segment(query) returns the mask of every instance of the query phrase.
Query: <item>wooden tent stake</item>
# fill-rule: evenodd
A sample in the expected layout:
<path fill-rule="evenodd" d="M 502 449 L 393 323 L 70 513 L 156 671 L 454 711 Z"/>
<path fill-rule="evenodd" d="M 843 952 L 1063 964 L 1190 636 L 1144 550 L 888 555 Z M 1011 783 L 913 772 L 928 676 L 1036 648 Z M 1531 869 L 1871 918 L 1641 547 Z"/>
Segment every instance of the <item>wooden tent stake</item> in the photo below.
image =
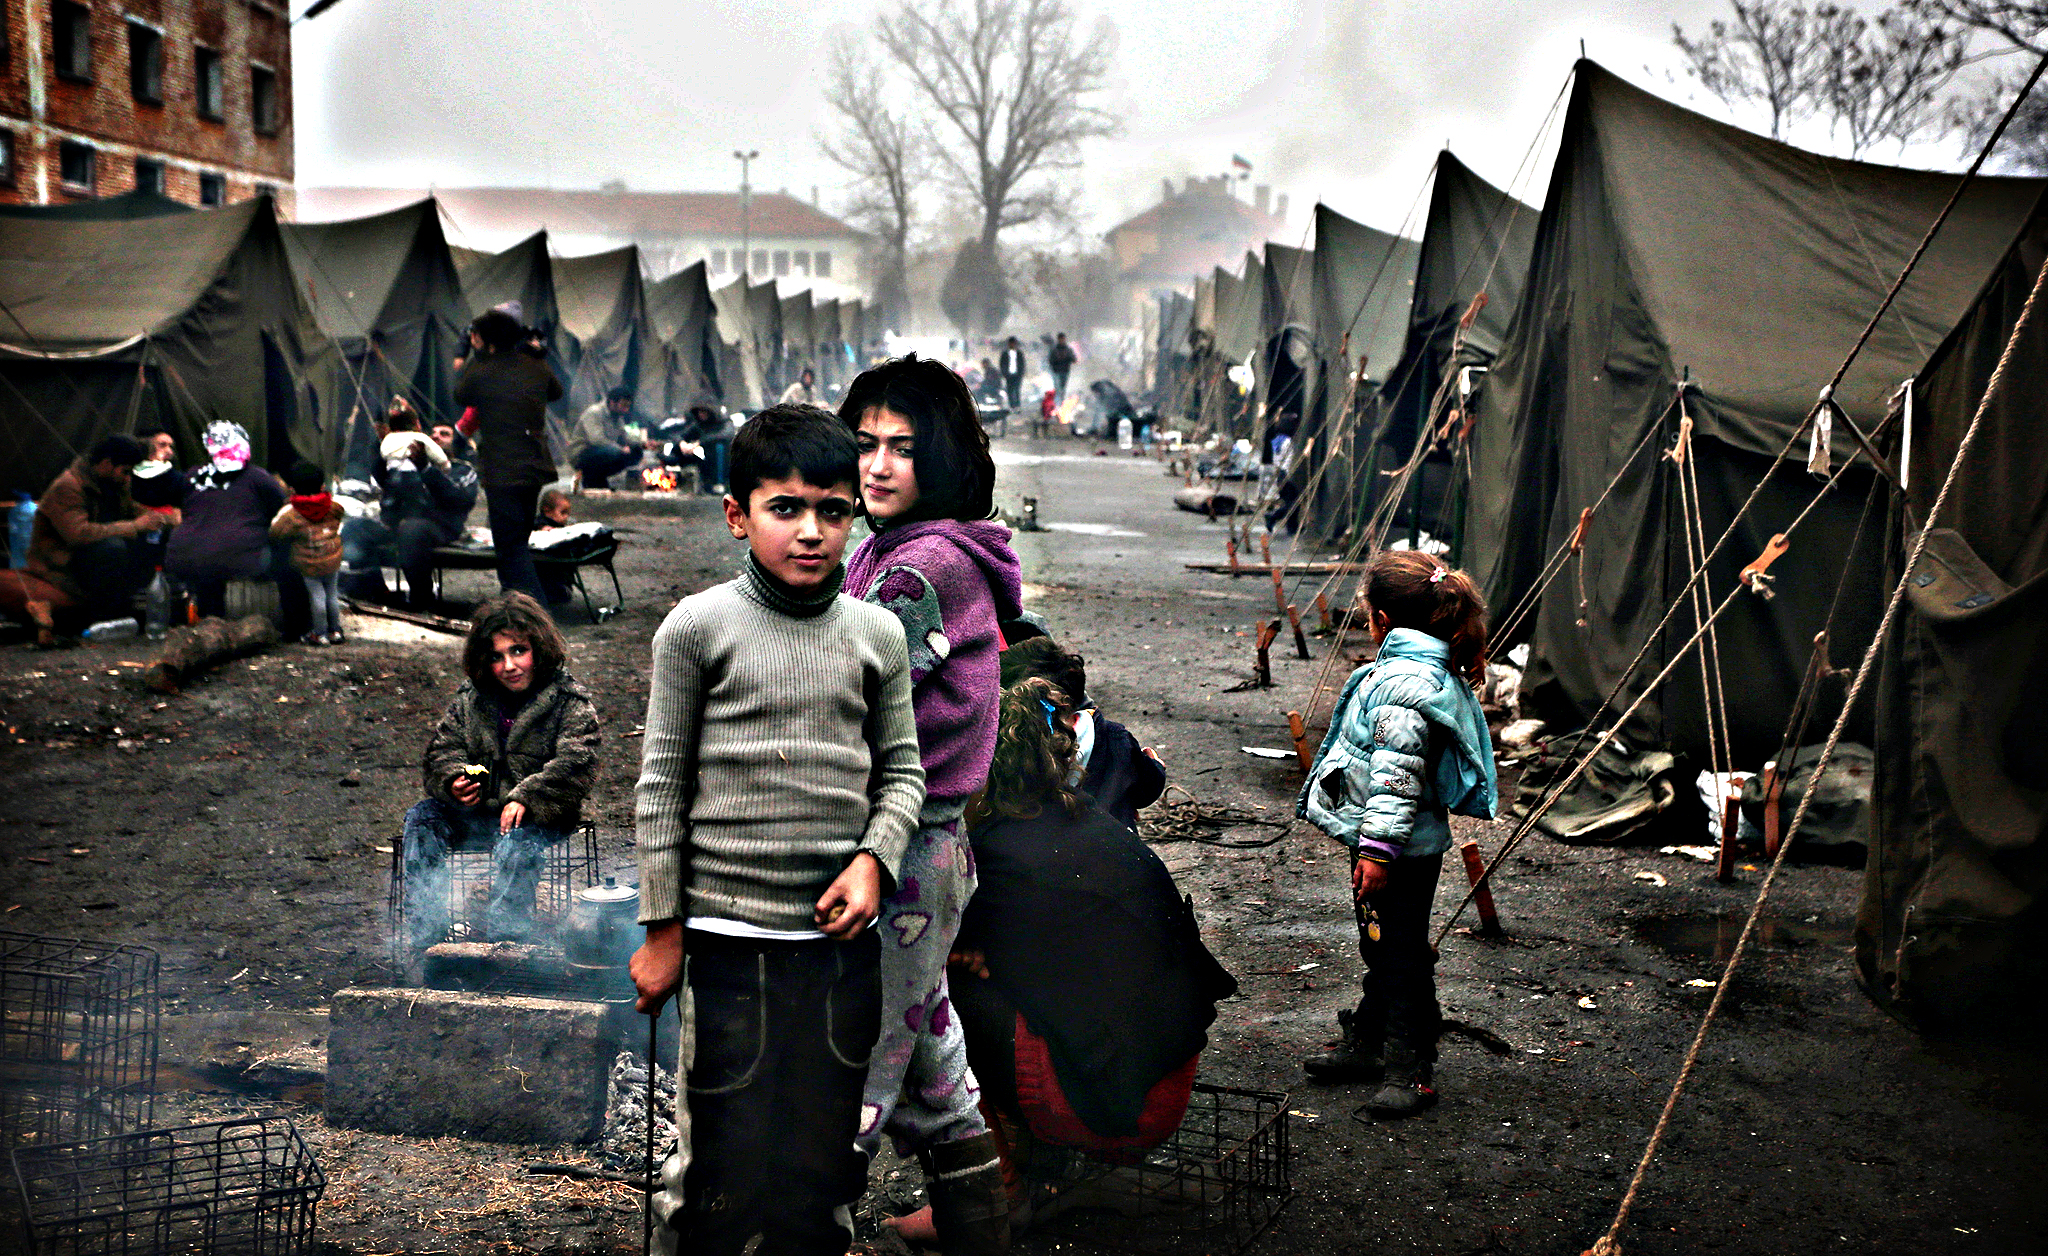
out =
<path fill-rule="evenodd" d="M 1283 616 L 1287 615 L 1287 605 L 1283 585 L 1283 577 L 1281 571 L 1268 565 L 1268 569 L 1271 576 L 1277 613 Z"/>
<path fill-rule="evenodd" d="M 1226 549 L 1229 569 L 1234 578 L 1239 572 L 1239 566 L 1236 543 L 1234 538 L 1226 539 Z"/>
<path fill-rule="evenodd" d="M 1295 605 L 1290 604 L 1285 607 L 1286 614 L 1291 625 L 1298 656 L 1302 660 L 1309 660 L 1311 657 L 1298 610 Z"/>
<path fill-rule="evenodd" d="M 1321 632 L 1328 633 L 1332 631 L 1332 625 L 1328 599 L 1326 593 L 1320 592 L 1316 595 L 1315 603 L 1320 616 Z"/>
<path fill-rule="evenodd" d="M 1279 630 L 1280 621 L 1276 619 L 1262 624 L 1256 638 L 1257 669 L 1259 688 L 1272 688 L 1269 649 Z"/>
<path fill-rule="evenodd" d="M 1462 843 L 1460 850 L 1470 883 L 1474 888 L 1473 902 L 1480 919 L 1480 928 L 1475 931 L 1483 937 L 1505 937 L 1505 931 L 1501 926 L 1489 884 L 1485 880 L 1485 862 L 1476 841 L 1469 840 Z"/>
<path fill-rule="evenodd" d="M 1305 774 L 1313 768 L 1312 753 L 1307 741 L 1307 735 L 1304 721 L 1300 711 L 1288 711 L 1287 715 L 1290 732 L 1299 763 Z"/>

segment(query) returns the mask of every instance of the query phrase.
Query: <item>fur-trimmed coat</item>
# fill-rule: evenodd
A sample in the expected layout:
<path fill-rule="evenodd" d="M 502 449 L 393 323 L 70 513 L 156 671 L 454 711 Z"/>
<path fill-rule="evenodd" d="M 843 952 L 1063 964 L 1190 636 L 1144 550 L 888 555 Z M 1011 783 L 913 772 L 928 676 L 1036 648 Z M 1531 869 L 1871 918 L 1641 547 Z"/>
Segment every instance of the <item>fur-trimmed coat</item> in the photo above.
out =
<path fill-rule="evenodd" d="M 501 696 L 480 692 L 472 681 L 465 683 L 443 715 L 423 755 L 423 784 L 427 796 L 458 806 L 450 787 L 465 765 L 481 764 L 491 768 L 480 807 L 494 812 L 513 801 L 526 806 L 528 824 L 567 832 L 580 824 L 582 803 L 595 783 L 601 739 L 599 718 L 588 692 L 567 672 L 559 672 L 519 708 L 508 731 L 500 738 Z"/>

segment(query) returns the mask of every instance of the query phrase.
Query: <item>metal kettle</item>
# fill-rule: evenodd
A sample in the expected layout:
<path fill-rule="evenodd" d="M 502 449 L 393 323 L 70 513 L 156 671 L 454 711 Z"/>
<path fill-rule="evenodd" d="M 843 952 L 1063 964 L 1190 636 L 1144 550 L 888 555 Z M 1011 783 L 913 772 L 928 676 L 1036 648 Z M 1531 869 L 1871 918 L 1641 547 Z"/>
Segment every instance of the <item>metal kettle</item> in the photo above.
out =
<path fill-rule="evenodd" d="M 573 967 L 589 969 L 625 969 L 639 943 L 637 887 L 617 885 L 614 877 L 605 877 L 601 885 L 585 887 L 575 895 L 563 932 L 564 958 Z"/>

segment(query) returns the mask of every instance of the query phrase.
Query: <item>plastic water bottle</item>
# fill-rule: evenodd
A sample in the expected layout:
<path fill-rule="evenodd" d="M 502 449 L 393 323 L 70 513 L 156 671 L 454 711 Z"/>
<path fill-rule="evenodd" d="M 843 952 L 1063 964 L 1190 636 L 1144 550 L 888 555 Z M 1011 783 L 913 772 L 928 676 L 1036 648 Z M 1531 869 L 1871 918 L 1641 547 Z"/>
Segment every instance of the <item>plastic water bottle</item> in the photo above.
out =
<path fill-rule="evenodd" d="M 36 505 L 28 493 L 19 492 L 14 509 L 10 512 L 9 531 L 9 549 L 11 566 L 18 569 L 24 566 L 31 541 Z"/>
<path fill-rule="evenodd" d="M 1117 425 L 1117 435 L 1119 448 L 1127 451 L 1133 447 L 1133 422 L 1129 417 L 1119 418 Z"/>
<path fill-rule="evenodd" d="M 167 635 L 172 609 L 169 585 L 160 566 L 146 592 L 145 625 L 146 636 L 151 640 L 161 640 Z"/>
<path fill-rule="evenodd" d="M 98 622 L 86 629 L 82 636 L 86 641 L 98 643 L 130 639 L 136 636 L 139 630 L 138 622 L 133 616 Z"/>

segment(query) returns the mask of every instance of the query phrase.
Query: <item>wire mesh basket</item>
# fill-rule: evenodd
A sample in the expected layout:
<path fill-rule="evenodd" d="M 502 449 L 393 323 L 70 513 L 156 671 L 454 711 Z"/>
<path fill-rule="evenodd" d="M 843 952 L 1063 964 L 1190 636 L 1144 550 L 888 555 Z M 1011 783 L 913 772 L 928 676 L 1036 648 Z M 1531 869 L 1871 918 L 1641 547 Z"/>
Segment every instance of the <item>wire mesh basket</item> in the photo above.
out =
<path fill-rule="evenodd" d="M 0 1144 L 14 1146 L 78 1140 L 145 1126 L 152 1118 L 158 1054 L 160 958 L 155 950 L 140 946 L 0 932 Z"/>
<path fill-rule="evenodd" d="M 1085 1248 L 1152 1256 L 1198 1252 L 1204 1256 L 1234 1256 L 1247 1250 L 1293 1197 L 1286 1093 L 1221 1087 L 1197 1082 L 1193 1087 L 1187 1111 L 1177 1132 L 1130 1164 L 1114 1164 L 1074 1150 L 1033 1143 L 1023 1170 L 1038 1186 L 1034 1232 Z"/>
<path fill-rule="evenodd" d="M 293 1124 L 285 1117 L 264 1117 L 127 1133 L 68 1144 L 18 1149 L 12 1159 L 24 1211 L 28 1256 L 84 1256 L 111 1253 L 134 1256 L 197 1251 L 213 1256 L 288 1256 L 309 1250 L 326 1178 Z"/>
<path fill-rule="evenodd" d="M 599 865 L 595 825 L 587 821 L 568 837 L 545 848 L 531 904 L 531 941 L 545 952 L 560 954 L 561 930 L 577 890 L 597 883 Z M 488 849 L 461 849 L 448 852 L 441 885 L 433 893 L 444 902 L 446 924 L 431 941 L 460 942 L 496 941 L 486 919 L 494 885 L 492 852 Z M 403 840 L 401 835 L 392 841 L 387 908 L 391 931 L 391 963 L 394 971 L 404 975 L 415 954 L 408 914 L 407 873 L 403 856 Z"/>

